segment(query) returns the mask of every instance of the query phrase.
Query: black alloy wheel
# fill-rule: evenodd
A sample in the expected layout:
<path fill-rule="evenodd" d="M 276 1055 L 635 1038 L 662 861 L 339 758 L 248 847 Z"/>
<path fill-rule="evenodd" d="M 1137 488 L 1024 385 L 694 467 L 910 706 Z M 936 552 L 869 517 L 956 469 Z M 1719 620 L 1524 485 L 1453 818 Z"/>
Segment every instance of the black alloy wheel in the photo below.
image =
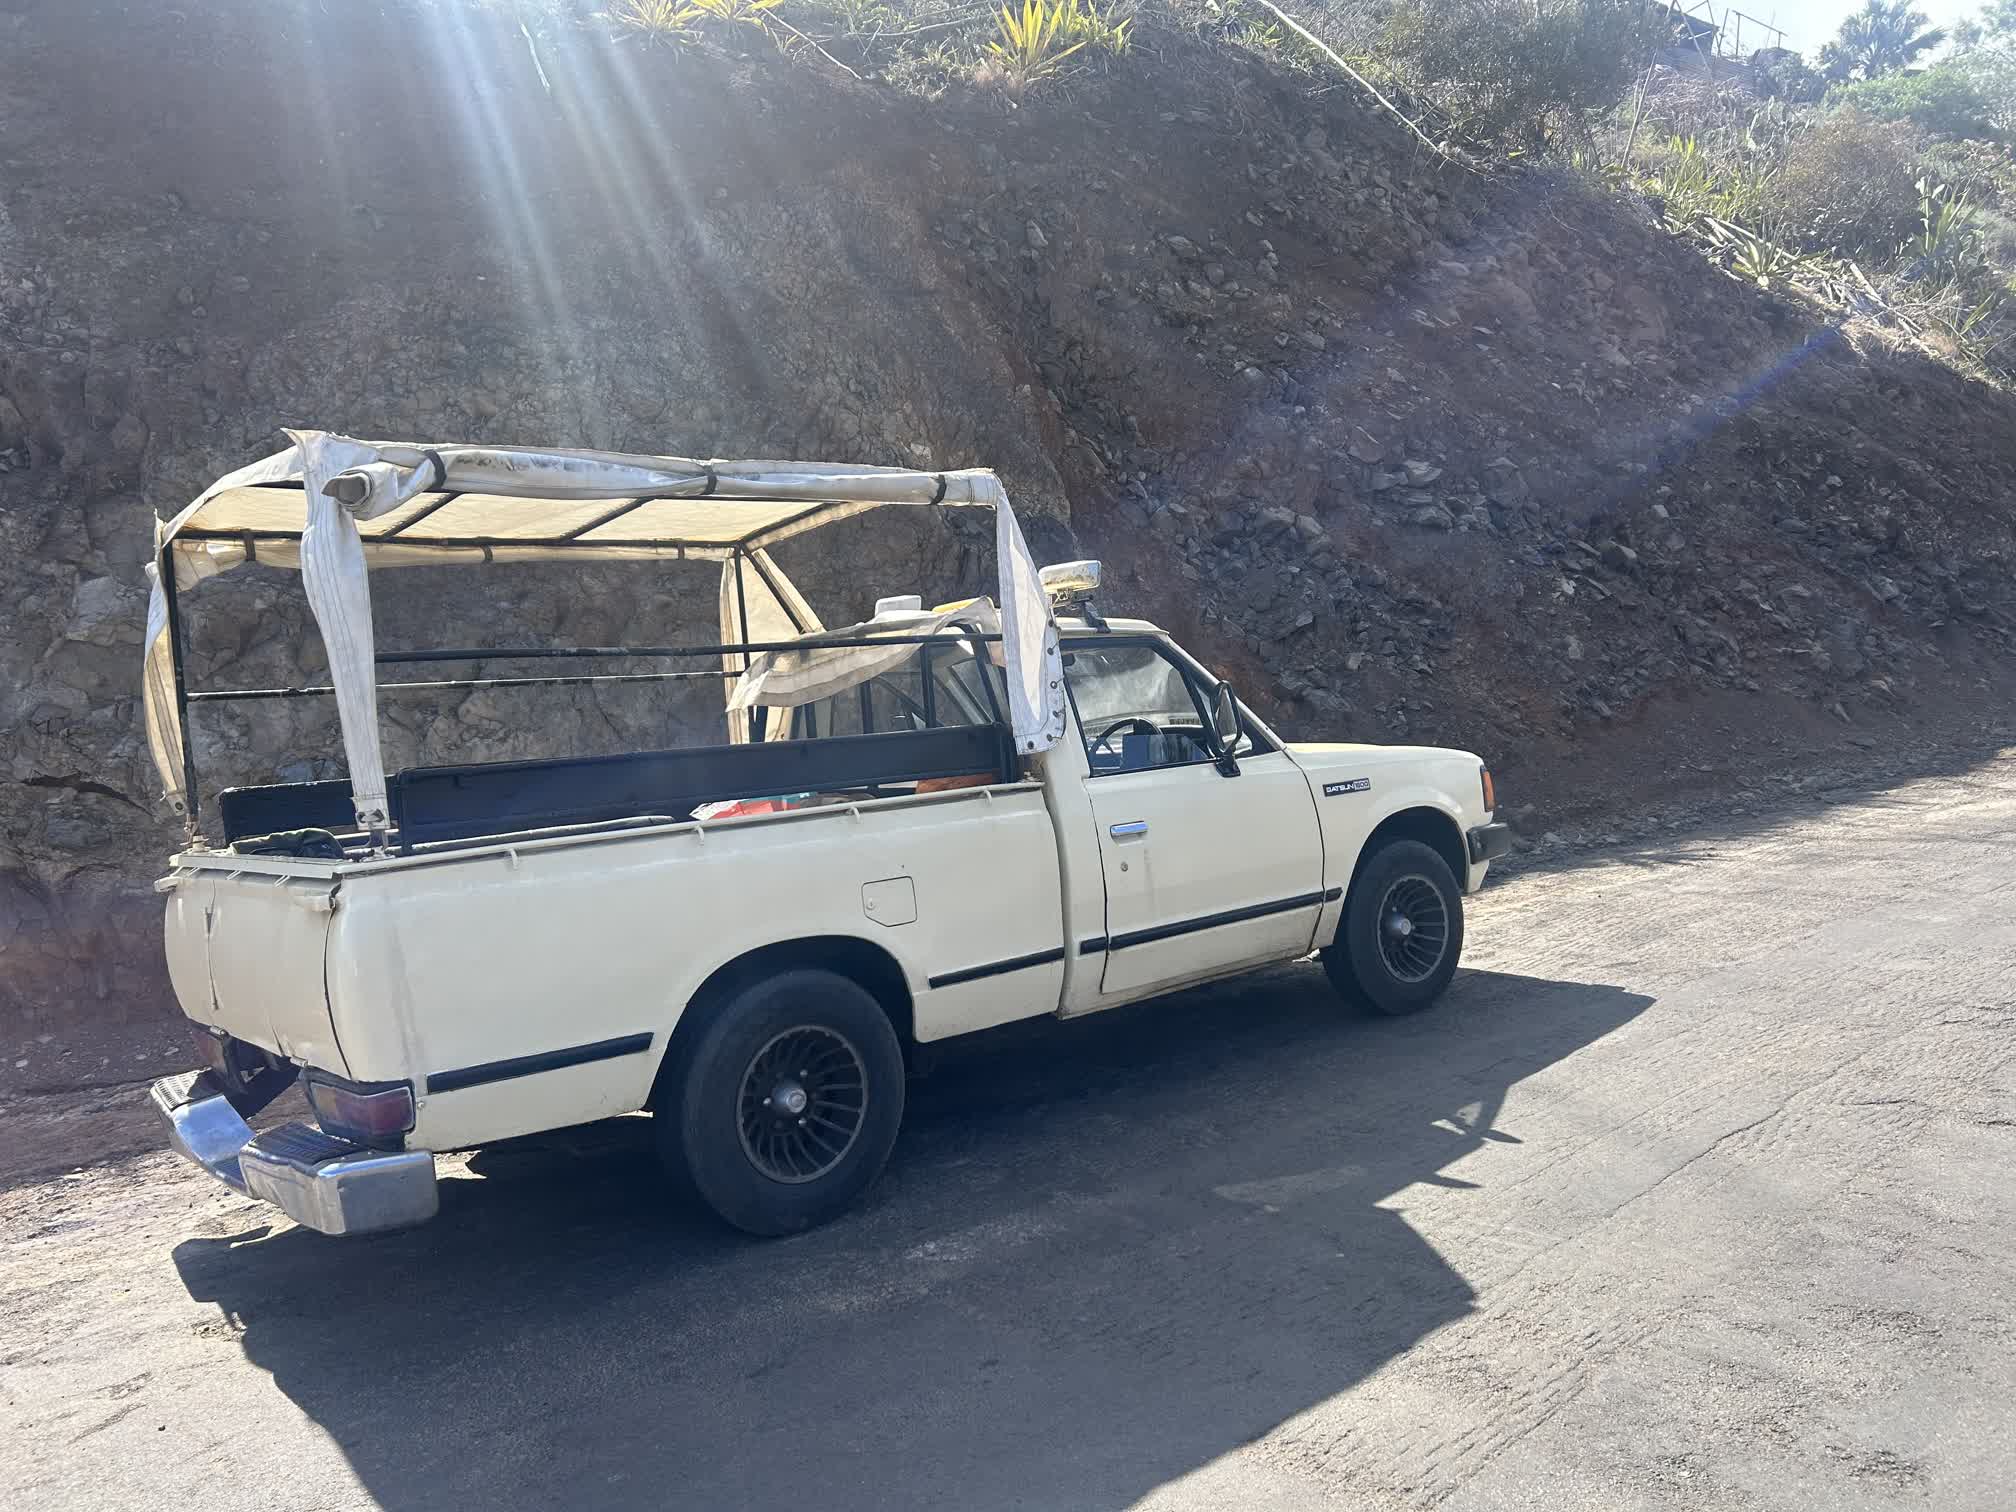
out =
<path fill-rule="evenodd" d="M 1335 940 L 1321 954 L 1329 978 L 1346 1000 L 1386 1015 L 1417 1012 L 1440 996 L 1454 976 L 1461 953 L 1464 931 L 1461 890 L 1449 865 L 1434 848 L 1412 839 L 1388 841 L 1365 859 L 1347 897 Z"/>

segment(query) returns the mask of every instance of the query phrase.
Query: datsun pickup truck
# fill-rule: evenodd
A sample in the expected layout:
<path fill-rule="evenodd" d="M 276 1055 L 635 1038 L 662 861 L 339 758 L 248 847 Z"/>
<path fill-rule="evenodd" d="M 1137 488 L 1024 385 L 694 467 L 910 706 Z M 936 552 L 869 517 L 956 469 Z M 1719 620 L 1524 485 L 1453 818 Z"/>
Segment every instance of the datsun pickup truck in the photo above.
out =
<path fill-rule="evenodd" d="M 228 476 L 159 529 L 144 683 L 149 744 L 189 838 L 162 881 L 169 977 L 201 1047 L 202 1067 L 151 1089 L 170 1142 L 222 1180 L 326 1234 L 412 1225 L 436 1213 L 435 1154 L 645 1110 L 669 1174 L 732 1226 L 771 1236 L 826 1222 L 856 1200 L 890 1158 L 919 1047 L 1037 1015 L 1071 1018 L 1314 953 L 1344 999 L 1384 1014 L 1422 1009 L 1448 986 L 1463 947 L 1464 901 L 1509 843 L 1483 762 L 1456 749 L 1287 742 L 1156 625 L 1097 612 L 1098 563 L 1037 567 L 993 474 L 363 442 L 300 431 L 290 449 Z M 543 646 L 377 651 L 368 575 L 401 566 L 555 560 L 718 565 L 721 640 L 707 646 Z M 695 659 L 727 689 L 708 743 L 609 755 L 384 770 L 376 702 L 410 689 L 571 685 L 583 661 L 657 669 Z M 884 598 L 869 621 L 823 627 L 769 549 L 830 520 L 889 505 L 993 508 L 999 595 L 926 608 L 919 596 Z M 197 690 L 182 648 L 188 590 L 248 561 L 299 569 L 329 656 L 330 684 L 314 688 Z M 347 776 L 221 790 L 201 809 L 189 720 L 208 700 L 330 697 L 341 721 Z M 381 680 L 387 667 L 480 661 L 486 675 L 445 684 Z M 254 1131 L 248 1121 L 299 1081 L 315 1120 Z M 631 669 L 629 683 L 694 673 Z"/>

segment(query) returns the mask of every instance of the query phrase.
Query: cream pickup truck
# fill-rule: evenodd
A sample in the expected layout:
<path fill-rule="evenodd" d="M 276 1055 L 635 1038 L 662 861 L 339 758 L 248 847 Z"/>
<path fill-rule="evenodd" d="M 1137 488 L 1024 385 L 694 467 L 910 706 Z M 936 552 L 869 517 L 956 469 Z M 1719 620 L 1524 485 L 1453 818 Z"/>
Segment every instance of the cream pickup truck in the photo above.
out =
<path fill-rule="evenodd" d="M 647 1109 L 668 1171 L 730 1225 L 771 1236 L 825 1222 L 858 1197 L 888 1160 L 904 1113 L 906 1065 L 920 1046 L 1041 1014 L 1070 1018 L 1313 953 L 1345 999 L 1385 1014 L 1421 1009 L 1448 986 L 1463 944 L 1463 902 L 1508 843 L 1483 763 L 1454 749 L 1285 742 L 1155 625 L 1096 612 L 1097 563 L 1037 568 L 994 475 L 379 443 L 301 431 L 289 450 L 227 477 L 159 529 L 145 702 L 151 748 L 191 838 L 163 879 L 169 977 L 202 1047 L 203 1067 L 151 1091 L 171 1143 L 223 1180 L 327 1234 L 401 1227 L 437 1211 L 434 1154 Z M 565 559 L 718 564 L 721 641 L 704 647 L 462 647 L 379 653 L 372 633 L 367 574 L 394 566 Z M 704 674 L 727 690 L 704 743 L 627 753 L 384 771 L 375 718 L 378 699 L 472 687 L 536 690 L 596 674 L 634 683 Z M 899 504 L 993 507 L 1000 594 L 927 609 L 917 597 L 884 600 L 865 623 L 823 627 L 768 549 L 828 519 Z M 250 560 L 300 569 L 331 661 L 327 688 L 198 690 L 182 647 L 187 589 Z M 330 697 L 342 724 L 347 776 L 220 791 L 205 819 L 188 722 L 209 700 Z M 247 1121 L 298 1079 L 316 1120 L 254 1132 Z M 383 670 L 432 661 L 484 670 L 455 682 L 386 680 Z M 627 673 L 540 675 L 555 659 L 620 660 Z"/>

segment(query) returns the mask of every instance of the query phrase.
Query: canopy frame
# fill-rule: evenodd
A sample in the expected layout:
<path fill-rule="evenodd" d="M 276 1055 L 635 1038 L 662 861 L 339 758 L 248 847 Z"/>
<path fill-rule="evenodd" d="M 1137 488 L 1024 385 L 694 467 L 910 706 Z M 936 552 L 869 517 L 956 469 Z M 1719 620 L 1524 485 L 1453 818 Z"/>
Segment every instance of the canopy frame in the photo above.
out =
<path fill-rule="evenodd" d="M 358 824 L 381 847 L 388 822 L 376 705 L 378 665 L 520 656 L 720 656 L 724 678 L 748 671 L 750 654 L 831 640 L 766 548 L 827 524 L 892 504 L 994 508 L 1008 710 L 1016 749 L 1030 756 L 1050 748 L 1064 732 L 1061 666 L 1052 608 L 1004 490 L 987 469 L 929 472 L 823 463 L 732 462 L 588 452 L 362 442 L 324 432 L 295 431 L 292 447 L 223 478 L 157 530 L 143 681 L 149 745 L 170 804 L 198 834 L 198 777 L 188 718 L 192 702 L 184 645 L 182 592 L 200 580 L 251 562 L 299 568 L 331 662 L 328 689 L 248 689 L 197 692 L 192 701 L 329 695 L 336 699 Z M 376 653 L 367 574 L 375 566 L 569 560 L 719 562 L 722 644 L 691 648 L 538 648 Z M 803 641 L 758 640 L 750 634 L 750 593 L 761 592 L 766 625 L 789 626 Z M 578 685 L 584 678 L 489 678 L 437 683 L 435 687 Z M 647 681 L 694 674 L 638 673 L 620 680 Z M 557 517 L 554 529 L 538 530 L 540 516 Z"/>
<path fill-rule="evenodd" d="M 413 525 L 465 497 L 465 490 L 427 490 L 415 498 L 435 494 L 422 509 L 381 532 L 362 537 L 366 546 L 395 543 L 401 547 L 464 550 L 533 549 L 552 550 L 579 545 L 612 550 L 660 552 L 671 550 L 708 559 L 724 559 L 859 513 L 864 502 L 875 508 L 878 501 L 826 501 L 806 508 L 737 539 L 723 541 L 662 536 L 583 539 L 648 503 L 692 500 L 694 495 L 672 491 L 648 493 L 620 500 L 619 507 L 559 534 L 537 537 L 467 534 L 440 535 L 408 533 Z M 173 541 L 245 544 L 302 542 L 306 529 L 211 529 L 186 524 L 173 532 Z M 248 485 L 266 491 L 304 493 L 300 483 L 281 481 Z M 733 502 L 759 504 L 777 501 L 752 498 Z"/>

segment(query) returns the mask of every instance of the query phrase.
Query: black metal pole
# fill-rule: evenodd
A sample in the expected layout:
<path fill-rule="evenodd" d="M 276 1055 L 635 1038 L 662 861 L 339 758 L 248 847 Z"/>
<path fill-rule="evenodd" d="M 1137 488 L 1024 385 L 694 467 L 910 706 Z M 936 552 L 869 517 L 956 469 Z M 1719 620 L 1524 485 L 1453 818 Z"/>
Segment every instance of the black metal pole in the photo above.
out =
<path fill-rule="evenodd" d="M 750 553 L 749 562 L 763 580 L 774 598 L 790 620 L 794 629 L 802 633 L 807 629 L 792 605 L 790 600 L 781 590 L 766 567 L 763 558 Z M 745 639 L 747 634 L 745 625 L 744 629 Z"/>
<path fill-rule="evenodd" d="M 740 633 L 742 641 L 745 645 L 749 642 L 750 634 L 744 575 L 744 554 L 739 545 L 735 550 L 733 558 Z M 749 665 L 749 653 L 745 650 L 742 654 L 742 670 L 746 675 Z"/>
<path fill-rule="evenodd" d="M 739 674 L 723 669 L 719 670 L 513 678 L 496 678 L 376 683 L 377 692 L 430 691 L 477 688 L 545 687 L 640 683 L 690 679 L 735 677 Z M 230 702 L 330 696 L 336 690 L 328 684 L 311 686 L 198 692 L 189 696 L 195 702 Z"/>
<path fill-rule="evenodd" d="M 816 633 L 795 639 L 757 642 L 749 641 L 692 646 L 447 648 L 381 653 L 374 658 L 377 665 L 397 665 L 439 662 L 524 659 L 609 658 L 686 658 L 717 657 L 729 654 L 814 649 L 841 646 L 923 645 L 953 639 L 982 643 L 999 643 L 1002 634 L 967 631 L 954 625 L 934 634 L 838 636 Z"/>
<path fill-rule="evenodd" d="M 190 700 L 186 685 L 178 594 L 171 543 L 164 543 L 157 557 L 157 572 L 163 591 L 174 687 L 184 787 L 183 813 L 186 831 L 193 840 L 198 834 L 198 782 L 189 717 Z"/>

